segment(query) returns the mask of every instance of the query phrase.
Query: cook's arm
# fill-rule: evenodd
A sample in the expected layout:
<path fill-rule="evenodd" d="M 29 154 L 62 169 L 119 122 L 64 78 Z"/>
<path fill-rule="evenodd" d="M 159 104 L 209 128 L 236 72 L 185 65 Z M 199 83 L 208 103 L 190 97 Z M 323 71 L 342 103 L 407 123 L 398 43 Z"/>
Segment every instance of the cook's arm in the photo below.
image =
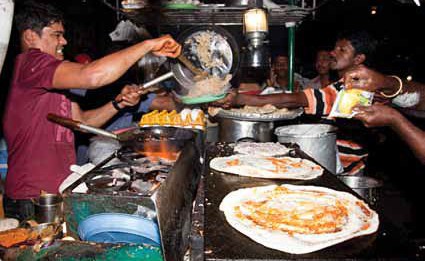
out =
<path fill-rule="evenodd" d="M 126 85 L 123 89 L 119 95 L 117 96 L 116 101 L 120 101 L 115 105 L 119 107 L 116 109 L 112 102 L 109 102 L 102 106 L 95 109 L 84 111 L 80 108 L 78 104 L 72 101 L 72 119 L 82 122 L 81 123 L 96 127 L 100 127 L 106 123 L 110 119 L 120 111 L 118 110 L 123 108 L 137 105 L 140 100 L 140 94 L 138 90 L 137 86 L 131 85 Z"/>
<path fill-rule="evenodd" d="M 168 35 L 159 38 L 147 40 L 99 59 L 87 64 L 82 64 L 71 62 L 64 62 L 59 65 L 55 72 L 53 80 L 53 87 L 60 89 L 80 88 L 89 89 L 95 89 L 110 83 L 116 80 L 121 76 L 135 63 L 146 54 L 151 52 L 157 55 L 173 57 L 177 57 L 181 51 L 181 46 Z"/>

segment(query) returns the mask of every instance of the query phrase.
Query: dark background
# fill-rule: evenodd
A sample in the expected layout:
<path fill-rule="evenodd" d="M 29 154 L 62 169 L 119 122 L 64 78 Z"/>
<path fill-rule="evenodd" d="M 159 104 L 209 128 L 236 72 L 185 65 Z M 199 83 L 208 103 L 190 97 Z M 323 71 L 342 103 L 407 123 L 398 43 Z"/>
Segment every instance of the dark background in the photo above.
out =
<path fill-rule="evenodd" d="M 378 49 L 372 66 L 381 71 L 403 76 L 412 75 L 414 80 L 425 82 L 425 72 L 421 62 L 425 57 L 425 45 L 422 27 L 425 20 L 425 7 L 417 7 L 411 0 L 318 0 L 318 9 L 301 23 L 297 25 L 295 43 L 296 71 L 309 78 L 315 76 L 313 64 L 315 52 L 318 48 L 332 48 L 338 32 L 349 29 L 355 29 L 368 30 L 379 42 Z M 71 60 L 78 53 L 85 52 L 96 58 L 103 56 L 111 44 L 108 34 L 113 30 L 118 22 L 116 12 L 99 0 L 62 0 L 60 1 L 49 1 L 64 11 L 67 23 L 65 28 L 68 44 L 65 49 L 66 58 Z M 14 30 L 11 37 L 7 59 L 0 77 L 0 100 L 3 105 L 6 95 L 14 58 L 19 51 L 18 36 Z M 271 26 L 268 37 L 271 54 L 287 51 L 287 29 L 283 26 Z M 185 27 L 173 26 L 162 27 L 156 26 L 147 26 L 148 31 L 154 36 L 166 33 L 170 33 L 176 37 Z M 245 45 L 241 26 L 229 26 L 225 27 L 234 35 L 241 47 Z M 227 1 L 209 1 L 205 0 L 204 3 L 224 3 Z M 16 8 L 25 0 L 16 0 Z M 378 13 L 371 15 L 371 10 L 374 7 Z M 288 1 L 275 0 L 276 3 L 283 4 Z M 115 0 L 110 0 L 110 4 L 115 5 Z M 126 19 L 124 15 L 120 15 L 120 19 Z M 312 1 L 305 1 L 311 4 Z"/>

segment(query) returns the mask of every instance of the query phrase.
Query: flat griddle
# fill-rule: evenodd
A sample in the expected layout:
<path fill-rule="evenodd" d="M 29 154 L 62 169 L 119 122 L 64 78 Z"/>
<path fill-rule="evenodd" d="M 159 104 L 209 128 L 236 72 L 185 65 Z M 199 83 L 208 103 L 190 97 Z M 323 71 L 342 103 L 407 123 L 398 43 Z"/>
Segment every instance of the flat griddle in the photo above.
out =
<path fill-rule="evenodd" d="M 380 226 L 377 232 L 371 235 L 361 236 L 309 254 L 295 255 L 264 247 L 232 228 L 227 222 L 224 215 L 219 209 L 219 204 L 228 193 L 241 188 L 279 184 L 310 185 L 326 187 L 340 191 L 345 191 L 353 194 L 358 197 L 358 195 L 328 171 L 326 169 L 322 176 L 312 180 L 305 181 L 273 180 L 238 176 L 210 170 L 209 162 L 212 158 L 233 155 L 233 148 L 227 143 L 217 143 L 207 147 L 207 165 L 205 169 L 205 207 L 204 230 L 204 260 L 325 260 L 329 261 L 338 260 L 414 260 L 414 251 L 408 244 L 406 233 L 397 229 L 380 213 L 379 209 L 374 209 L 379 213 Z M 296 147 L 290 155 L 313 160 Z"/>

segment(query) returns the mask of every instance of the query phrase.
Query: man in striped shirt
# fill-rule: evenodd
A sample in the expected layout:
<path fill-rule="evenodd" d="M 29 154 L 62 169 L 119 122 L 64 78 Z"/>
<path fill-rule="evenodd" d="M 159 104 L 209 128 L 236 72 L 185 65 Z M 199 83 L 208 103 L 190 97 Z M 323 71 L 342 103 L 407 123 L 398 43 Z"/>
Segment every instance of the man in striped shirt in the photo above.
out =
<path fill-rule="evenodd" d="M 225 106 L 244 105 L 261 106 L 267 104 L 272 104 L 278 107 L 294 108 L 299 107 L 305 107 L 305 114 L 311 114 L 320 118 L 328 116 L 335 101 L 338 91 L 344 88 L 343 81 L 338 81 L 320 89 L 306 89 L 301 92 L 274 94 L 258 96 L 233 93 L 219 102 Z M 366 62 L 366 58 L 370 56 L 375 50 L 376 46 L 375 42 L 368 33 L 363 31 L 351 33 L 341 34 L 336 43 L 333 51 L 331 51 L 331 62 L 330 67 L 338 72 L 338 76 L 342 78 L 346 72 Z M 354 175 L 362 173 L 365 166 L 365 162 L 368 155 L 367 150 L 363 145 L 367 144 L 364 136 L 366 129 L 357 129 L 362 127 L 358 122 L 343 120 L 343 124 L 338 124 L 339 118 L 335 123 L 339 128 L 337 145 L 338 147 L 340 159 L 344 168 L 344 174 L 349 174 Z"/>

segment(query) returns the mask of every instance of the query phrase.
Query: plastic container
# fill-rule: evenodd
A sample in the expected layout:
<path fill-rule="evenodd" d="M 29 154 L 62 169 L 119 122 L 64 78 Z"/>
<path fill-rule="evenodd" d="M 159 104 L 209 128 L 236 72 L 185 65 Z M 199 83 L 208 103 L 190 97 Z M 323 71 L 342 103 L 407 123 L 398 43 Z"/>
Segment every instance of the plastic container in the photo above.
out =
<path fill-rule="evenodd" d="M 147 244 L 158 247 L 162 244 L 161 243 L 158 226 L 155 221 L 135 215 L 120 213 L 102 213 L 100 214 L 95 214 L 88 217 L 81 222 L 78 227 L 78 233 L 81 239 L 85 241 L 89 241 L 101 243 L 120 243 Z"/>

